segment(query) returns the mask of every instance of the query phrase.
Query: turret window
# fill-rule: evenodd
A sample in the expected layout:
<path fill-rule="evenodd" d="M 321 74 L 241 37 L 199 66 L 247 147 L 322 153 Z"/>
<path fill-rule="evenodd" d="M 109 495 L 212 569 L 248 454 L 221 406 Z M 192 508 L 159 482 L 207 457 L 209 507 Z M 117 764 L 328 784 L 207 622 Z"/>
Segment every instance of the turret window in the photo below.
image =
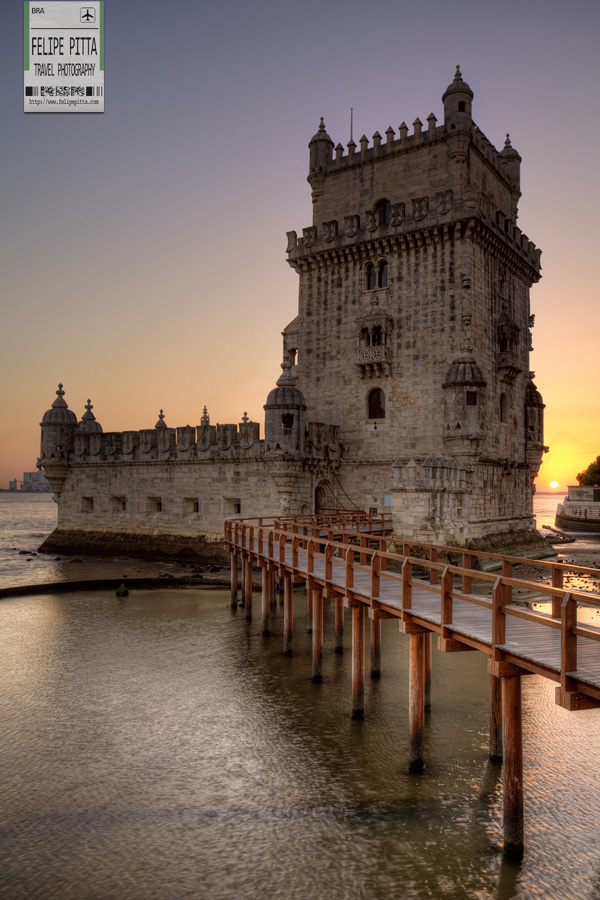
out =
<path fill-rule="evenodd" d="M 499 414 L 500 418 L 500 422 L 505 423 L 507 422 L 507 397 L 505 393 L 500 394 Z"/>
<path fill-rule="evenodd" d="M 289 413 L 283 413 L 282 416 L 282 429 L 292 429 L 294 422 L 294 418 L 293 414 Z"/>
<path fill-rule="evenodd" d="M 385 419 L 385 398 L 384 393 L 380 388 L 376 388 L 369 393 L 368 400 L 368 419 Z"/>
<path fill-rule="evenodd" d="M 466 406 L 477 406 L 477 391 L 466 391 Z"/>

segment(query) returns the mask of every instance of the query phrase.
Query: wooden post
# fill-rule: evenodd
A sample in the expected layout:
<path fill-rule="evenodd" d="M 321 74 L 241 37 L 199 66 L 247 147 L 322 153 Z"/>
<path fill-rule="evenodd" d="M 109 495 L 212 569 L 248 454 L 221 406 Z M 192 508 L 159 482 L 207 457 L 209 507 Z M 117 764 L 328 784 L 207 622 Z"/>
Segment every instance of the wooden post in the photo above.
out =
<path fill-rule="evenodd" d="M 241 595 L 242 605 L 245 604 L 246 590 L 246 577 L 247 573 L 246 560 L 242 554 L 241 561 Z"/>
<path fill-rule="evenodd" d="M 462 589 L 463 593 L 471 593 L 472 589 L 472 580 L 470 576 L 462 575 Z M 472 570 L 472 565 L 473 557 L 466 553 L 462 553 L 462 569 Z"/>
<path fill-rule="evenodd" d="M 503 756 L 502 745 L 502 713 L 501 690 L 501 679 L 490 674 L 490 743 L 489 756 L 492 761 L 501 761 Z"/>
<path fill-rule="evenodd" d="M 409 680 L 409 731 L 410 739 L 409 762 L 409 770 L 413 772 L 419 772 L 423 770 L 424 764 L 423 750 L 424 722 L 424 654 L 425 633 L 418 633 L 409 635 L 410 647 Z"/>
<path fill-rule="evenodd" d="M 552 570 L 552 586 L 554 587 L 563 588 L 563 570 L 559 568 L 553 567 Z M 561 598 L 557 596 L 552 596 L 552 618 L 561 618 Z"/>
<path fill-rule="evenodd" d="M 511 579 L 512 575 L 512 563 L 504 558 L 502 564 L 502 575 Z M 504 596 L 505 594 L 504 604 L 510 604 L 512 601 L 512 587 L 508 585 L 504 585 Z"/>
<path fill-rule="evenodd" d="M 314 601 L 314 592 L 316 588 L 312 586 L 310 582 L 307 582 L 306 588 L 307 594 L 307 619 L 306 630 L 308 634 L 312 633 L 313 629 Z"/>
<path fill-rule="evenodd" d="M 370 674 L 371 678 L 376 679 L 380 678 L 381 674 L 381 619 L 372 617 L 370 629 Z"/>
<path fill-rule="evenodd" d="M 245 616 L 249 621 L 252 617 L 252 580 L 253 576 L 252 569 L 252 562 L 249 557 L 246 561 L 245 599 Z"/>
<path fill-rule="evenodd" d="M 352 607 L 352 718 L 362 718 L 364 714 L 364 692 L 365 670 L 365 608 L 363 604 L 357 603 Z"/>
<path fill-rule="evenodd" d="M 238 555 L 231 553 L 231 608 L 237 608 L 238 581 Z"/>
<path fill-rule="evenodd" d="M 312 596 L 312 648 L 313 652 L 312 667 L 312 681 L 319 684 L 322 680 L 323 638 L 323 587 L 315 585 L 311 592 Z"/>
<path fill-rule="evenodd" d="M 343 597 L 336 595 L 335 598 L 335 653 L 343 653 L 344 612 Z"/>
<path fill-rule="evenodd" d="M 503 780 L 504 796 L 503 800 L 504 838 L 504 852 L 510 859 L 521 860 L 524 852 L 523 772 L 522 749 L 521 681 L 520 676 L 501 677 L 502 703 L 503 744 Z"/>
<path fill-rule="evenodd" d="M 271 574 L 268 568 L 265 564 L 262 568 L 262 634 L 267 637 L 269 633 L 269 626 L 271 594 Z"/>
<path fill-rule="evenodd" d="M 431 650 L 432 634 L 429 632 L 424 635 L 424 652 L 423 656 L 424 674 L 424 711 L 431 711 Z"/>
<path fill-rule="evenodd" d="M 277 571 L 274 569 L 270 571 L 270 603 L 271 607 L 276 607 L 277 603 L 276 590 L 277 580 L 278 578 Z"/>
<path fill-rule="evenodd" d="M 284 577 L 284 655 L 292 655 L 293 629 L 294 597 L 293 599 L 293 584 L 291 576 L 287 574 Z"/>
<path fill-rule="evenodd" d="M 439 582 L 439 573 L 437 569 L 431 568 L 429 572 L 429 579 L 431 584 L 437 585 Z M 431 562 L 438 562 L 439 556 L 437 548 L 431 547 L 429 551 L 429 558 Z"/>

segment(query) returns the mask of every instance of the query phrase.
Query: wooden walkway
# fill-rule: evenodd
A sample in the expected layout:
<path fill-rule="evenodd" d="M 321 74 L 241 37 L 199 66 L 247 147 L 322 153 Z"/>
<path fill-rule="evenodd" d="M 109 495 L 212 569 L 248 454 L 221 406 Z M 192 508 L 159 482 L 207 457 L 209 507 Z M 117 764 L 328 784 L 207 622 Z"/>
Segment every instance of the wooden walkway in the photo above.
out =
<path fill-rule="evenodd" d="M 563 586 L 564 571 L 600 577 L 599 570 L 540 560 L 530 560 L 399 540 L 390 535 L 390 522 L 383 517 L 352 514 L 281 519 L 229 520 L 225 525 L 225 547 L 232 553 L 232 598 L 237 604 L 238 562 L 242 562 L 242 588 L 247 618 L 252 616 L 252 565 L 262 568 L 262 630 L 268 634 L 270 604 L 277 575 L 284 580 L 284 653 L 293 652 L 293 584 L 306 583 L 308 613 L 313 625 L 313 680 L 321 681 L 323 646 L 323 596 L 335 600 L 335 650 L 343 648 L 343 608 L 352 609 L 352 710 L 355 717 L 364 714 L 365 614 L 371 619 L 371 675 L 380 673 L 380 629 L 382 618 L 397 618 L 401 632 L 410 635 L 410 767 L 415 770 L 423 768 L 423 730 L 432 634 L 438 635 L 438 649 L 447 652 L 481 651 L 487 654 L 490 677 L 490 756 L 504 760 L 504 808 L 505 852 L 520 859 L 523 852 L 523 816 L 521 676 L 535 673 L 556 682 L 556 703 L 570 711 L 600 707 L 600 628 L 577 622 L 578 605 L 600 607 L 600 594 L 567 590 Z M 515 590 L 550 602 L 548 612 L 540 612 L 512 601 Z M 516 578 L 512 568 L 523 562 L 540 570 L 542 582 Z M 493 560 L 501 569 L 500 575 L 474 569 L 478 556 Z M 390 552 L 388 545 L 393 542 L 402 552 Z M 457 557 L 461 565 L 449 563 Z"/>

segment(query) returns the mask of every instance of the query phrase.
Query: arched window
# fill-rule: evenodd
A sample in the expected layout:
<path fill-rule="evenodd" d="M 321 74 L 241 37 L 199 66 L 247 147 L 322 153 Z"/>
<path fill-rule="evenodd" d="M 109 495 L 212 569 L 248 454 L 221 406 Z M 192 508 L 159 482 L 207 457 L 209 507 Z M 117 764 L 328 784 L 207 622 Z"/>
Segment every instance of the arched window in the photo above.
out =
<path fill-rule="evenodd" d="M 368 419 L 385 419 L 385 397 L 383 391 L 379 387 L 370 392 L 368 399 Z"/>
<path fill-rule="evenodd" d="M 289 429 L 293 428 L 294 418 L 293 414 L 289 413 L 282 413 L 282 429 Z"/>
<path fill-rule="evenodd" d="M 373 263 L 368 263 L 366 267 L 366 290 L 373 290 L 377 287 L 377 283 L 376 272 L 375 267 Z"/>
<path fill-rule="evenodd" d="M 381 226 L 386 226 L 390 224 L 391 206 L 389 200 L 383 199 L 377 203 L 375 208 L 377 217 L 378 224 Z"/>
<path fill-rule="evenodd" d="M 366 347 L 370 346 L 370 334 L 368 328 L 362 327 L 360 334 L 360 345 Z"/>
<path fill-rule="evenodd" d="M 378 268 L 378 288 L 386 288 L 388 285 L 388 277 L 389 267 L 387 261 L 380 261 Z"/>
<path fill-rule="evenodd" d="M 383 338 L 382 329 L 380 325 L 376 325 L 373 329 L 372 336 L 372 346 L 381 346 L 383 343 Z"/>

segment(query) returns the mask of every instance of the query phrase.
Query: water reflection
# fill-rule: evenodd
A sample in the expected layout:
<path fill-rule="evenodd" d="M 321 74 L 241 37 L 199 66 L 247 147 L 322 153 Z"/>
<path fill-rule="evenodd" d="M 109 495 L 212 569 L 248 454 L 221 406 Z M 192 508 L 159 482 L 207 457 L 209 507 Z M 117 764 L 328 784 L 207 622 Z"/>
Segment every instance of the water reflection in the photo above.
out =
<path fill-rule="evenodd" d="M 312 684 L 310 635 L 306 634 L 304 602 L 298 594 L 294 656 L 282 657 L 282 608 L 273 609 L 272 637 L 263 639 L 258 614 L 252 623 L 230 610 L 228 592 L 133 591 L 124 603 L 108 593 L 10 600 L 0 607 L 0 696 L 4 725 L 1 741 L 0 894 L 3 898 L 94 898 L 128 900 L 170 898 L 326 900 L 330 898 L 465 898 L 596 897 L 598 874 L 598 719 L 593 711 L 570 715 L 554 706 L 552 685 L 534 677 L 524 680 L 527 857 L 520 868 L 503 861 L 501 852 L 501 767 L 488 761 L 488 679 L 482 654 L 433 654 L 432 711 L 427 720 L 427 770 L 419 777 L 408 775 L 407 642 L 393 622 L 383 622 L 382 679 L 367 683 L 365 721 L 350 719 L 350 654 L 334 655 L 332 609 L 326 608 L 324 684 Z"/>

